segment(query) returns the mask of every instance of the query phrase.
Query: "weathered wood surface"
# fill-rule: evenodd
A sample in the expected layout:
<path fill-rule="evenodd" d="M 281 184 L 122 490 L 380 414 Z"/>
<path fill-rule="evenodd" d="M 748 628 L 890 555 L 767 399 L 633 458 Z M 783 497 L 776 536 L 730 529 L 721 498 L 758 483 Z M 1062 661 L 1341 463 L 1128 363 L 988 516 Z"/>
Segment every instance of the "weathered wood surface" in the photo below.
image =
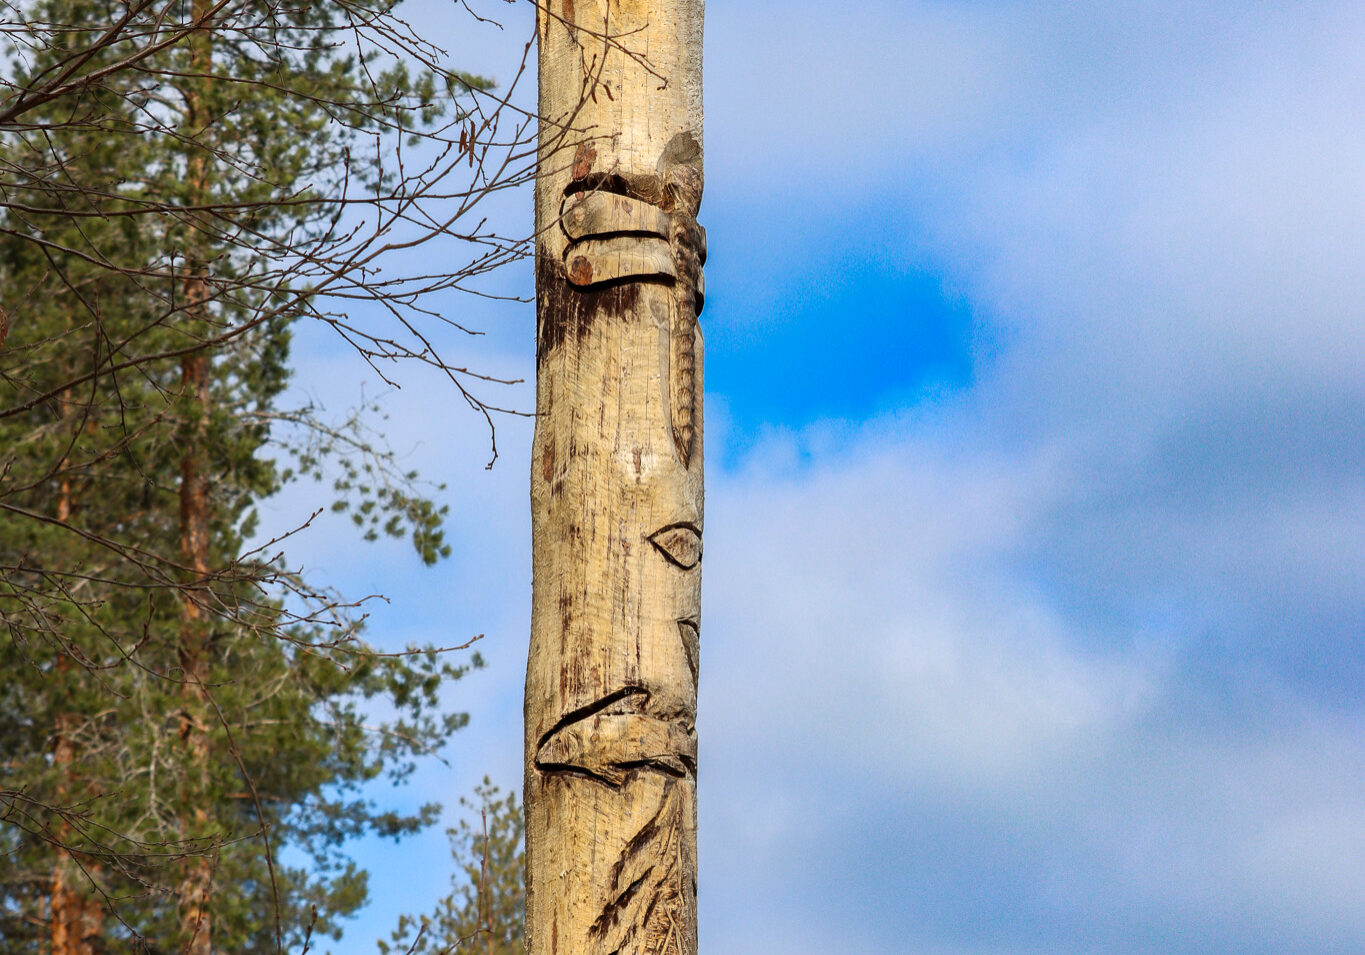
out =
<path fill-rule="evenodd" d="M 696 950 L 696 705 L 703 514 L 700 303 L 704 236 L 695 221 L 702 191 L 701 0 L 552 0 L 539 7 L 541 167 L 537 188 L 538 411 L 532 469 L 534 575 L 532 632 L 526 684 L 527 942 L 530 955 L 608 955 L 627 953 L 693 955 Z"/>

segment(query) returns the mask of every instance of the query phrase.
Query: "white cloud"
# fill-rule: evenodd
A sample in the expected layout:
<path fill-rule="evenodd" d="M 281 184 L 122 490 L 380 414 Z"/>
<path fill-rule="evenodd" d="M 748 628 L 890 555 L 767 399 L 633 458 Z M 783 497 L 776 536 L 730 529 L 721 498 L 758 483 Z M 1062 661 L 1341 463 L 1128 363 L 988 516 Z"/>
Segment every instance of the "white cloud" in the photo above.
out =
<path fill-rule="evenodd" d="M 824 5 L 757 3 L 714 5 L 707 11 L 708 177 L 743 181 L 745 188 L 786 190 L 801 182 L 810 193 L 846 191 L 850 186 L 895 191 L 899 153 L 946 147 L 990 134 L 993 120 L 1012 105 L 1015 83 L 1006 72 L 1017 62 L 1009 55 L 1011 19 L 957 6 L 919 2 L 876 2 L 849 9 Z"/>
<path fill-rule="evenodd" d="M 875 428 L 836 465 L 819 465 L 798 480 L 774 482 L 759 470 L 738 476 L 714 475 L 708 541 L 707 621 L 720 620 L 721 663 L 709 672 L 718 705 L 725 711 L 782 709 L 787 738 L 780 743 L 862 760 L 898 777 L 994 777 L 1026 773 L 1081 739 L 1102 736 L 1120 712 L 1138 705 L 1144 678 L 1081 655 L 1070 643 L 1066 625 L 1040 600 L 988 570 L 1013 546 L 1045 476 L 1024 468 L 1012 479 L 991 462 L 953 460 L 932 443 L 907 442 L 894 427 Z"/>
<path fill-rule="evenodd" d="M 884 831 L 864 866 L 869 880 L 886 865 L 898 880 L 975 879 L 983 914 L 1002 905 L 1019 921 L 1022 940 L 1057 912 L 1089 933 L 1112 933 L 1134 952 L 1145 935 L 1233 951 L 1259 925 L 1279 950 L 1313 950 L 1313 934 L 1356 945 L 1365 926 L 1346 900 L 1365 875 L 1360 819 L 1365 803 L 1352 781 L 1365 769 L 1365 743 L 1357 724 L 1272 683 L 1253 696 L 1202 675 L 1194 635 L 1167 642 L 1164 626 L 1116 625 L 1098 642 L 1089 621 L 1054 603 L 1011 556 L 1070 490 L 1046 464 L 954 452 L 902 422 L 874 422 L 837 456 L 775 477 L 766 465 L 711 477 L 703 632 L 703 810 L 713 899 L 731 892 L 757 899 L 802 899 L 796 924 L 817 926 L 838 918 L 838 893 L 823 898 L 817 886 L 840 875 L 794 860 L 847 859 L 849 832 Z M 958 833 L 950 847 L 976 875 L 935 875 L 942 857 L 901 857 L 902 847 L 933 838 L 911 830 L 922 825 Z M 906 900 L 901 911 L 852 931 L 851 950 L 886 950 L 885 933 L 914 929 L 921 900 Z M 725 926 L 707 940 L 722 952 L 734 951 L 728 927 L 768 918 L 721 901 Z M 969 936 L 964 925 L 923 932 L 926 947 Z M 1047 951 L 1085 951 L 1076 938 L 1060 938 Z M 1002 857 L 1015 859 L 1016 872 L 1001 871 Z"/>

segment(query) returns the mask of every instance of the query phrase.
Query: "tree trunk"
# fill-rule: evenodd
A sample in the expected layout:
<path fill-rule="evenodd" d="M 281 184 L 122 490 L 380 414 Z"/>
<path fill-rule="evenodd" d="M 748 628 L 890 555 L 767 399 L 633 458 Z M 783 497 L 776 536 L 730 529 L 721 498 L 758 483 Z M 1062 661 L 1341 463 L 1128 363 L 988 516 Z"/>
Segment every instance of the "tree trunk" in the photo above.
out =
<path fill-rule="evenodd" d="M 58 846 L 50 887 L 51 955 L 94 955 L 95 945 L 103 930 L 103 907 L 92 895 L 88 885 L 99 870 L 93 862 L 87 860 L 84 872 L 68 845 L 75 835 L 64 821 L 56 826 Z M 70 711 L 57 713 L 54 729 L 53 764 L 58 774 L 56 803 L 65 807 L 72 799 L 75 768 L 78 762 L 75 739 L 77 715 Z M 63 477 L 59 484 L 55 518 L 64 524 L 70 520 L 73 507 L 73 492 L 69 478 Z M 72 664 L 69 656 L 63 652 L 57 655 L 54 679 L 62 694 L 66 693 Z M 70 396 L 65 393 L 59 399 L 64 414 Z"/>
<path fill-rule="evenodd" d="M 209 955 L 212 949 L 212 923 L 209 901 L 212 884 L 212 866 L 206 842 L 208 818 L 206 808 L 209 751 L 203 695 L 207 678 L 203 610 L 200 604 L 201 584 L 209 572 L 208 528 L 209 522 L 206 431 L 209 408 L 209 358 L 201 352 L 184 358 L 182 401 L 186 402 L 191 425 L 182 432 L 180 502 L 180 549 L 182 560 L 193 575 L 182 594 L 182 621 L 178 658 L 182 679 L 180 725 L 183 764 L 179 828 L 189 854 L 184 859 L 179 892 L 181 955 Z M 186 292 L 202 301 L 202 280 L 190 280 Z"/>
<path fill-rule="evenodd" d="M 693 954 L 696 949 L 696 703 L 703 492 L 700 304 L 704 240 L 696 219 L 702 189 L 701 0 L 544 0 L 539 9 L 541 143 L 536 191 L 538 343 L 537 417 L 532 470 L 534 577 L 532 632 L 526 691 L 527 943 L 529 955 Z"/>
<path fill-rule="evenodd" d="M 179 491 L 180 556 L 191 577 L 181 594 L 183 616 L 178 654 L 182 680 L 182 707 L 179 730 L 182 742 L 183 782 L 179 827 L 189 853 L 185 858 L 178 891 L 181 955 L 209 955 L 212 950 L 211 898 L 213 867 L 209 853 L 207 800 L 209 747 L 205 701 L 207 674 L 204 587 L 210 568 L 210 524 L 208 430 L 211 403 L 209 354 L 201 350 L 183 357 L 181 403 L 185 416 L 181 437 L 181 481 Z M 195 143 L 187 161 L 187 181 L 192 202 L 206 201 L 210 195 L 206 132 L 211 120 L 205 101 L 205 85 L 212 72 L 212 37 L 207 28 L 190 37 L 185 112 L 188 135 Z M 207 336 L 209 292 L 197 235 L 191 232 L 187 251 L 183 322 L 188 336 Z M 207 16 L 207 0 L 193 0 L 193 15 L 197 21 Z"/>
<path fill-rule="evenodd" d="M 51 881 L 50 900 L 52 955 L 95 955 L 95 945 L 103 931 L 103 907 L 90 891 L 90 882 L 97 871 L 92 863 L 87 861 L 85 873 L 69 848 L 59 847 Z M 52 762 L 61 776 L 57 793 L 57 802 L 63 806 L 68 802 L 72 788 L 70 779 L 76 764 L 76 749 L 73 737 L 75 715 L 62 713 L 57 718 Z M 59 682 L 69 678 L 63 674 L 70 666 L 69 658 L 62 654 L 57 661 Z M 74 836 L 70 827 L 62 822 L 57 828 L 58 840 L 64 842 Z"/>

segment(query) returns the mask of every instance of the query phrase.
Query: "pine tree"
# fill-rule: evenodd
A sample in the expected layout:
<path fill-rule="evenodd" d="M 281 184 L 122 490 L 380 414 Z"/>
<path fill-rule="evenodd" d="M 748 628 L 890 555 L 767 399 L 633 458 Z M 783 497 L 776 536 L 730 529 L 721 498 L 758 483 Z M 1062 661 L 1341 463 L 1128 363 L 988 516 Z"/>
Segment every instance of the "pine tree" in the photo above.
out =
<path fill-rule="evenodd" d="M 524 955 L 523 926 L 525 912 L 524 853 L 524 814 L 514 791 L 504 795 L 487 777 L 474 793 L 476 801 L 460 798 L 467 815 L 448 831 L 455 865 L 451 892 L 440 900 L 431 915 L 403 916 L 388 942 L 379 941 L 380 955 L 445 955 L 456 950 L 487 955 Z"/>
<path fill-rule="evenodd" d="M 378 153 L 368 166 L 355 159 L 364 135 L 401 134 L 437 117 L 436 88 L 470 92 L 482 81 L 349 55 L 334 39 L 366 11 L 353 6 L 174 3 L 161 10 L 86 0 L 45 0 L 29 22 L 62 25 L 35 38 L 12 89 L 37 89 L 84 50 L 96 50 L 80 67 L 96 74 L 167 24 L 190 24 L 179 43 L 28 110 L 5 138 L 0 263 L 7 326 L 0 394 L 0 663 L 0 751 L 4 769 L 0 870 L 0 942 L 5 951 L 75 953 L 132 946 L 147 952 L 266 952 L 340 930 L 340 918 L 364 902 L 365 879 L 344 854 L 346 840 L 366 832 L 399 837 L 433 821 L 436 806 L 397 814 L 366 800 L 361 787 L 385 773 L 398 781 L 466 719 L 439 711 L 440 689 L 464 670 L 433 651 L 395 658 L 370 652 L 343 606 L 317 596 L 269 553 L 243 554 L 258 503 L 292 475 L 321 475 L 326 450 L 343 452 L 341 491 L 367 525 L 409 535 L 427 563 L 449 552 L 440 534 L 441 513 L 385 453 L 349 431 L 314 432 L 294 470 L 281 467 L 279 422 L 318 422 L 276 406 L 288 378 L 289 324 L 319 311 L 315 286 L 332 280 L 342 213 L 339 184 L 357 179 L 380 195 L 405 188 Z M 98 39 L 127 13 L 128 39 L 101 47 Z M 395 715 L 376 732 L 367 728 L 371 700 Z M 305 866 L 282 863 L 284 848 L 298 849 Z"/>

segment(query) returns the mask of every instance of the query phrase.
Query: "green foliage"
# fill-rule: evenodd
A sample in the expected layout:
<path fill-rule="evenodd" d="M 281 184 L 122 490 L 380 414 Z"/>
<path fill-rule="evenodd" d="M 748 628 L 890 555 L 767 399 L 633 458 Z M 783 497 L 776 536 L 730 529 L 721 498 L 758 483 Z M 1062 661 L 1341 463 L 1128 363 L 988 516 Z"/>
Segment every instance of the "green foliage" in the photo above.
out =
<path fill-rule="evenodd" d="M 310 478 L 321 484 L 333 472 L 337 473 L 330 483 L 335 496 L 330 510 L 347 515 L 366 541 L 408 536 L 424 564 L 430 565 L 452 553 L 445 541 L 441 523 L 449 512 L 448 505 L 436 505 L 424 492 L 418 472 L 403 469 L 395 452 L 384 444 L 382 435 L 369 426 L 365 415 L 382 422 L 388 419 L 378 402 L 363 402 L 339 424 L 324 423 L 311 406 L 280 417 L 295 427 L 295 439 L 284 444 L 295 465 L 284 474 L 285 479 Z M 439 483 L 431 489 L 439 493 L 447 489 Z"/>
<path fill-rule="evenodd" d="M 448 831 L 455 865 L 451 892 L 440 900 L 430 915 L 402 916 L 390 940 L 378 942 L 381 955 L 442 955 L 458 951 L 478 952 L 487 955 L 522 955 L 525 900 L 524 813 L 513 791 L 503 796 L 487 777 L 475 790 L 476 803 L 462 797 L 460 803 L 467 811 L 466 817 Z"/>

